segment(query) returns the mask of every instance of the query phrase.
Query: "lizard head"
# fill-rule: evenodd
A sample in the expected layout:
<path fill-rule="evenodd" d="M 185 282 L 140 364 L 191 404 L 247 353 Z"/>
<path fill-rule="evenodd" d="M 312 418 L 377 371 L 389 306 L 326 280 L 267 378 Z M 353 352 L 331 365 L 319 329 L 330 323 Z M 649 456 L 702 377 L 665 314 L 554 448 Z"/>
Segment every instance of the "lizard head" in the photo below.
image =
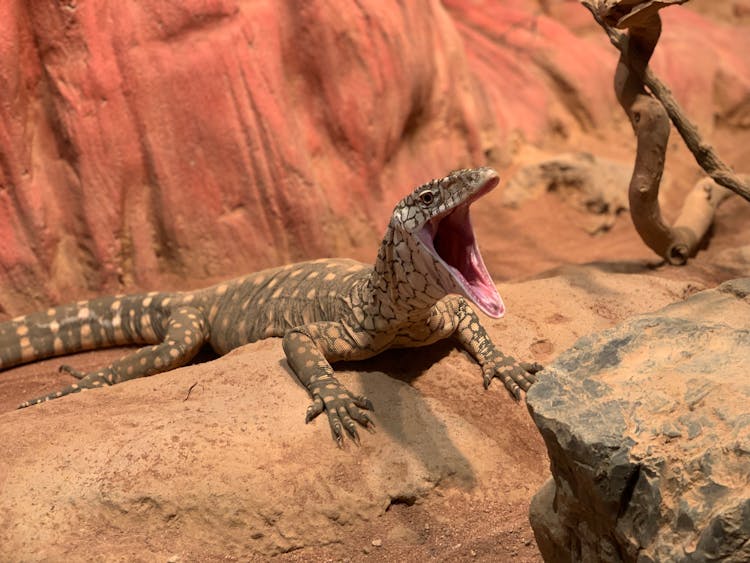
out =
<path fill-rule="evenodd" d="M 414 267 L 426 276 L 428 284 L 437 285 L 445 294 L 456 293 L 468 298 L 486 314 L 494 318 L 503 316 L 505 309 L 502 301 L 484 263 L 477 244 L 470 218 L 469 209 L 471 204 L 494 188 L 499 183 L 499 175 L 492 168 L 482 168 L 453 171 L 444 178 L 433 180 L 417 188 L 399 203 L 394 211 L 392 224 L 402 231 Z"/>

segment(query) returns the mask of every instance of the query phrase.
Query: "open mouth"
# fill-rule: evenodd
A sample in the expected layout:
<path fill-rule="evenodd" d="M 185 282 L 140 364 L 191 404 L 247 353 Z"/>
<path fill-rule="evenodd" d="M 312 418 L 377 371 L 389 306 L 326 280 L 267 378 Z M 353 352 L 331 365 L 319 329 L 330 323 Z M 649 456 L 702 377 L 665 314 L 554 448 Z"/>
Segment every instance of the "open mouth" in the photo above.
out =
<path fill-rule="evenodd" d="M 473 302 L 487 315 L 494 318 L 502 317 L 505 311 L 502 300 L 487 270 L 477 245 L 470 218 L 469 209 L 471 203 L 491 190 L 498 184 L 499 178 L 495 176 L 487 181 L 471 198 L 442 215 L 429 220 L 419 232 L 419 238 L 433 257 L 441 263 L 450 275 L 456 287 L 443 289 L 462 294 Z"/>

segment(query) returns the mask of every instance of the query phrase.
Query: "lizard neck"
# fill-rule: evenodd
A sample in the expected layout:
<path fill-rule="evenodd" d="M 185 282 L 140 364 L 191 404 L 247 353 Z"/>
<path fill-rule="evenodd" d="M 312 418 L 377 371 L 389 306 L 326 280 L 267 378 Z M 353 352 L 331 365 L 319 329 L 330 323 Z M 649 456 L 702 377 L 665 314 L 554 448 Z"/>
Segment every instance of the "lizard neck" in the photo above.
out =
<path fill-rule="evenodd" d="M 388 226 L 382 242 L 372 271 L 365 286 L 364 302 L 368 304 L 367 313 L 375 315 L 380 314 L 396 322 L 424 316 L 438 300 L 445 296 L 445 291 L 434 283 L 430 275 L 424 272 L 428 260 L 417 246 L 417 242 L 396 227 L 391 222 Z M 394 318 L 390 318 L 391 310 Z"/>

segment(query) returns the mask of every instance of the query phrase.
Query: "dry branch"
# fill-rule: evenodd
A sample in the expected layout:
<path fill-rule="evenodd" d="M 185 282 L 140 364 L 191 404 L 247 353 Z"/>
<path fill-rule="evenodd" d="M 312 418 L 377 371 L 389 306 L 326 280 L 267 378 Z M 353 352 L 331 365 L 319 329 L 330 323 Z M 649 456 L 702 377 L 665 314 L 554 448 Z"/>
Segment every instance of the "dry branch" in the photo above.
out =
<path fill-rule="evenodd" d="M 728 189 L 717 184 L 710 178 L 704 178 L 697 182 L 685 199 L 682 210 L 674 225 L 674 230 L 681 233 L 681 239 L 687 246 L 683 248 L 674 247 L 667 250 L 669 254 L 678 255 L 691 255 L 698 246 L 703 235 L 707 232 L 711 225 L 717 208 L 732 192 Z"/>
<path fill-rule="evenodd" d="M 750 202 L 750 183 L 737 176 L 727 165 L 722 162 L 711 145 L 703 141 L 697 128 L 684 113 L 670 90 L 647 66 L 642 75 L 643 83 L 653 95 L 661 102 L 678 131 L 701 168 L 719 184 L 733 191 Z M 627 49 L 628 36 L 611 26 L 602 15 L 604 8 L 611 10 L 606 14 L 612 14 L 615 3 L 581 0 L 582 4 L 591 12 L 594 18 L 605 31 L 613 45 L 623 54 Z M 654 12 L 638 12 L 638 20 L 629 14 L 618 18 L 615 24 L 619 27 L 636 23 L 641 24 L 647 16 L 656 16 L 655 9 L 671 4 L 681 4 L 688 0 L 663 0 L 659 2 L 647 2 Z"/>
<path fill-rule="evenodd" d="M 702 140 L 697 129 L 684 114 L 669 90 L 647 66 L 660 36 L 661 24 L 658 10 L 668 5 L 683 3 L 688 0 L 580 0 L 608 34 L 611 42 L 621 53 L 615 76 L 615 89 L 618 100 L 631 121 L 637 140 L 636 160 L 629 190 L 630 211 L 635 227 L 644 242 L 658 254 L 673 264 L 684 264 L 697 249 L 698 245 L 710 226 L 716 208 L 729 194 L 710 181 L 698 184 L 686 199 L 681 215 L 674 227 L 667 226 L 662 219 L 658 202 L 658 192 L 663 172 L 671 120 L 700 165 L 715 181 L 750 201 L 750 190 L 747 177 L 739 177 L 719 159 L 712 147 Z M 627 35 L 618 31 L 611 26 L 628 27 Z"/>

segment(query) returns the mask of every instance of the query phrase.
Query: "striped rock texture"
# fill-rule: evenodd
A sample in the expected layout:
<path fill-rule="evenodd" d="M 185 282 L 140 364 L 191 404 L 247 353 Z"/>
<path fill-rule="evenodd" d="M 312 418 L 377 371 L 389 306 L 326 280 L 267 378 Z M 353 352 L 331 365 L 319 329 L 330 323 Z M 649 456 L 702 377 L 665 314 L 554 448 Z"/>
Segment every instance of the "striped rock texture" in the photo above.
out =
<path fill-rule="evenodd" d="M 523 146 L 570 147 L 593 137 L 598 148 L 611 132 L 630 134 L 610 91 L 616 53 L 577 2 L 484 1 L 346 2 L 336 0 L 305 2 L 302 8 L 273 1 L 65 2 L 8 0 L 0 6 L 0 309 L 11 315 L 53 303 L 126 289 L 184 285 L 190 280 L 223 277 L 301 259 L 342 254 L 370 262 L 393 202 L 415 185 L 461 166 L 510 166 Z M 747 124 L 750 69 L 747 30 L 682 8 L 665 11 L 665 32 L 654 64 L 704 131 L 729 148 L 731 162 L 747 162 L 748 144 L 724 133 Z"/>

